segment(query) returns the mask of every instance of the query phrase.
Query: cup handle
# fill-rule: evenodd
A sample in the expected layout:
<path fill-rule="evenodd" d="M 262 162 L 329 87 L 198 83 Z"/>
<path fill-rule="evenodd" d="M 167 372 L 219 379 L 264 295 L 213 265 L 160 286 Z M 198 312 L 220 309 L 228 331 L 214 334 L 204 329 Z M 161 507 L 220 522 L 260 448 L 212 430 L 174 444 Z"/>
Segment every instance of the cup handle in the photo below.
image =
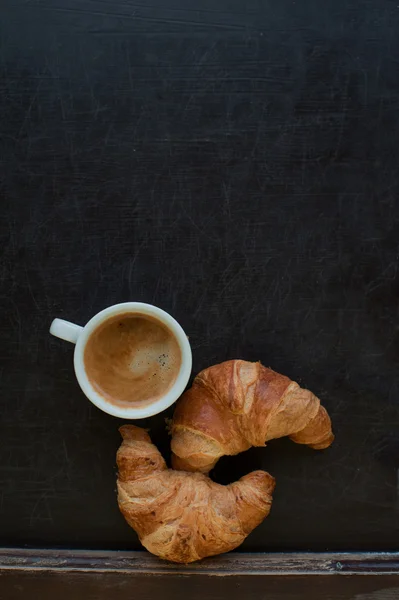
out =
<path fill-rule="evenodd" d="M 53 321 L 50 327 L 50 333 L 55 336 L 71 343 L 76 344 L 83 327 L 62 319 L 57 318 L 53 320 Z"/>

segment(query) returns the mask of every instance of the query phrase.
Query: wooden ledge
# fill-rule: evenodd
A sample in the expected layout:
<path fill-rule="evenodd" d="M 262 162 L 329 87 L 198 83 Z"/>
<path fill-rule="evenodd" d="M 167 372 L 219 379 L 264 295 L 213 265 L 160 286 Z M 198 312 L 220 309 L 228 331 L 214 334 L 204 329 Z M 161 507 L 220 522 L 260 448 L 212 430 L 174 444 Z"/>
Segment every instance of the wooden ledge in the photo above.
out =
<path fill-rule="evenodd" d="M 399 574 L 399 552 L 355 553 L 231 553 L 188 565 L 178 565 L 160 560 L 146 552 L 40 549 L 2 548 L 0 552 L 0 573 L 11 571 L 79 572 L 84 573 L 120 573 L 138 575 L 253 576 L 269 576 L 342 575 L 362 575 L 369 576 Z"/>

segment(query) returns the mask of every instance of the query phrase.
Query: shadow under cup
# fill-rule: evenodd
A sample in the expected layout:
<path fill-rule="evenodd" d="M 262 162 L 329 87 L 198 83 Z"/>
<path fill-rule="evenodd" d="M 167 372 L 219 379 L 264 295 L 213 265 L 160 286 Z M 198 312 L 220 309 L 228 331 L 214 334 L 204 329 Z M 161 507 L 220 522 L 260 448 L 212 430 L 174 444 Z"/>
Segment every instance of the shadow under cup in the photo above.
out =
<path fill-rule="evenodd" d="M 155 317 L 145 314 L 127 312 L 109 318 L 100 324 L 89 336 L 84 349 L 84 366 L 88 380 L 95 391 L 112 405 L 126 408 L 131 407 L 144 408 L 158 401 L 169 392 L 177 380 L 182 364 L 182 351 L 178 341 L 171 329 Z"/>

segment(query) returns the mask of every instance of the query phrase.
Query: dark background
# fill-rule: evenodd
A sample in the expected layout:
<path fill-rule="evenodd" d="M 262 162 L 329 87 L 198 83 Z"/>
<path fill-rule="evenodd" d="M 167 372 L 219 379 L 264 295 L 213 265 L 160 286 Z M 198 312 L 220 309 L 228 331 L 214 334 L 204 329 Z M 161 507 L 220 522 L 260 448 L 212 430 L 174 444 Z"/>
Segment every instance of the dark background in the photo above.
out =
<path fill-rule="evenodd" d="M 121 421 L 100 412 L 85 399 L 73 375 L 73 347 L 49 336 L 48 328 L 55 315 L 82 324 L 110 303 L 132 300 L 154 303 L 172 313 L 190 335 L 195 371 L 229 358 L 259 359 L 317 393 L 332 415 L 337 440 L 329 450 L 318 453 L 283 440 L 220 462 L 213 478 L 226 483 L 255 468 L 266 468 L 278 479 L 271 516 L 245 541 L 243 550 L 397 549 L 399 529 L 399 276 L 398 272 L 399 110 L 399 3 L 386 0 L 214 0 L 2 0 L 0 7 L 0 45 L 1 221 L 4 242 L 1 259 L 0 544 L 139 549 L 137 538 L 118 513 L 115 492 L 115 458 Z M 144 422 L 165 454 L 169 442 L 162 415 Z"/>

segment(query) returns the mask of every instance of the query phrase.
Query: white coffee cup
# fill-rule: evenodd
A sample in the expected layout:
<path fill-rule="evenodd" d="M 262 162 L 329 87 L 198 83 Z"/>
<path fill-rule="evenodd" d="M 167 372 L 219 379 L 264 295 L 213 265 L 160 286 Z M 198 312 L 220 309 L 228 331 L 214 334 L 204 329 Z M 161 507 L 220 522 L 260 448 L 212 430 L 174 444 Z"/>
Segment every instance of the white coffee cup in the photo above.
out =
<path fill-rule="evenodd" d="M 153 305 L 137 302 L 127 302 L 114 305 L 103 310 L 90 319 L 88 323 L 83 327 L 58 318 L 54 319 L 50 328 L 50 333 L 57 337 L 75 344 L 74 359 L 74 367 L 76 376 L 81 389 L 92 403 L 108 414 L 125 419 L 140 419 L 160 413 L 173 404 L 183 392 L 188 382 L 192 367 L 192 356 L 190 344 L 184 331 L 177 321 L 165 311 Z M 178 343 L 181 351 L 181 364 L 179 372 L 175 381 L 171 388 L 166 391 L 165 395 L 145 407 L 133 407 L 116 406 L 108 401 L 96 391 L 90 382 L 84 366 L 84 353 L 87 342 L 90 336 L 99 326 L 112 317 L 128 313 L 135 314 L 142 316 L 147 315 L 159 321 L 172 332 Z"/>

